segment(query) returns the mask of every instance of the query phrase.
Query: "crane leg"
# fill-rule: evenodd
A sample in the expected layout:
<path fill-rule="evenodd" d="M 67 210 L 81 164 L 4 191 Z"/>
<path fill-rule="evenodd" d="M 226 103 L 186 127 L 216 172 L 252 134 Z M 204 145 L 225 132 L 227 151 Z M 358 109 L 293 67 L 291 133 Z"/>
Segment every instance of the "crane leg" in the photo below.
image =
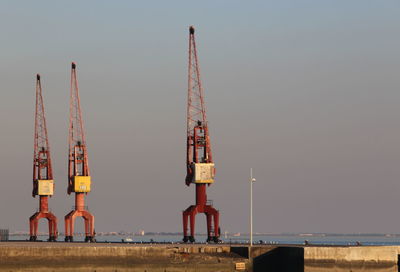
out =
<path fill-rule="evenodd" d="M 46 218 L 48 220 L 49 236 L 49 241 L 56 241 L 57 235 L 57 218 L 52 213 L 48 212 L 38 212 L 36 213 L 30 217 L 30 241 L 35 241 L 37 240 L 37 236 L 39 220 L 42 218 Z"/>
<path fill-rule="evenodd" d="M 220 234 L 219 217 L 219 213 L 218 211 L 214 214 L 213 219 L 214 217 L 214 224 L 215 228 L 214 233 L 214 241 L 215 243 L 219 243 L 220 241 L 219 236 L 220 238 Z"/>
<path fill-rule="evenodd" d="M 212 215 L 208 213 L 205 213 L 207 222 L 207 242 L 209 242 L 213 241 L 212 228 Z"/>
<path fill-rule="evenodd" d="M 94 235 L 95 237 L 94 228 L 94 216 L 87 211 L 83 211 L 82 214 L 83 219 L 84 217 L 85 223 L 85 242 L 94 242 Z"/>
<path fill-rule="evenodd" d="M 183 242 L 187 243 L 189 239 L 188 235 L 187 231 L 188 233 L 187 225 L 188 227 L 188 221 L 189 213 L 187 211 L 183 211 L 183 237 L 184 235 L 183 240 Z"/>
<path fill-rule="evenodd" d="M 38 220 L 39 212 L 36 212 L 35 214 L 31 216 L 29 220 L 30 228 L 30 241 L 36 241 L 37 239 L 37 232 Z"/>
<path fill-rule="evenodd" d="M 49 229 L 49 239 L 47 240 L 55 242 L 57 240 L 58 234 L 57 223 L 57 219 L 55 215 L 49 212 L 49 213 L 46 214 L 46 218 L 48 219 Z"/>
<path fill-rule="evenodd" d="M 73 242 L 74 230 L 74 226 L 76 217 L 80 216 L 79 211 L 74 211 L 71 215 L 69 223 L 70 233 L 70 239 L 69 237 L 70 242 Z"/>
<path fill-rule="evenodd" d="M 198 212 L 206 214 L 207 226 L 207 232 L 208 236 L 207 238 L 207 242 L 212 242 L 219 243 L 220 241 L 219 236 L 220 238 L 219 215 L 219 211 L 214 208 L 213 206 L 209 205 L 203 205 L 205 206 L 197 205 L 192 205 L 183 212 L 183 236 L 184 234 L 183 241 L 186 242 L 195 242 L 195 217 Z M 188 235 L 188 222 L 190 227 L 190 235 Z"/>
<path fill-rule="evenodd" d="M 196 214 L 192 212 L 190 215 L 190 232 L 189 241 L 193 243 L 194 241 L 195 243 L 195 237 L 194 239 L 195 233 L 195 216 Z"/>
<path fill-rule="evenodd" d="M 53 234 L 53 229 L 54 225 L 51 219 L 49 218 L 47 218 L 48 220 L 49 236 L 49 237 L 48 241 L 52 241 L 53 237 L 52 238 Z"/>
<path fill-rule="evenodd" d="M 191 243 L 195 242 L 195 237 L 194 239 L 195 231 L 195 217 L 197 213 L 197 206 L 193 205 L 192 205 L 183 212 L 183 219 L 184 233 L 184 237 L 183 241 L 186 242 L 190 241 Z M 187 230 L 188 220 L 190 223 L 190 236 L 187 235 Z"/>
<path fill-rule="evenodd" d="M 57 219 L 55 220 L 53 220 L 54 227 L 53 228 L 53 241 L 56 241 L 58 237 L 58 226 Z"/>
<path fill-rule="evenodd" d="M 73 240 L 73 231 L 71 221 L 73 215 L 76 211 L 74 210 L 67 214 L 64 219 L 65 223 L 65 242 L 72 242 Z"/>
<path fill-rule="evenodd" d="M 210 232 L 212 228 L 211 225 L 211 218 L 213 219 L 214 227 L 214 235 L 209 235 L 209 237 L 210 241 L 214 241 L 216 243 L 220 242 L 220 238 L 219 240 L 220 235 L 219 218 L 219 211 L 210 205 L 206 205 L 205 207 L 205 211 L 206 215 L 209 215 L 210 219 L 207 218 L 207 225 L 209 226 L 208 220 L 210 220 Z"/>
<path fill-rule="evenodd" d="M 90 226 L 89 225 L 88 219 L 87 217 L 83 215 L 84 222 L 85 234 L 85 242 L 88 242 L 89 230 Z"/>
<path fill-rule="evenodd" d="M 73 240 L 75 219 L 78 217 L 83 217 L 85 226 L 85 242 L 93 242 L 95 241 L 94 236 L 95 238 L 94 227 L 94 217 L 92 214 L 85 210 L 74 210 L 69 213 L 69 214 L 65 216 L 65 226 L 66 234 L 65 241 L 68 242 L 68 241 L 72 242 Z"/>

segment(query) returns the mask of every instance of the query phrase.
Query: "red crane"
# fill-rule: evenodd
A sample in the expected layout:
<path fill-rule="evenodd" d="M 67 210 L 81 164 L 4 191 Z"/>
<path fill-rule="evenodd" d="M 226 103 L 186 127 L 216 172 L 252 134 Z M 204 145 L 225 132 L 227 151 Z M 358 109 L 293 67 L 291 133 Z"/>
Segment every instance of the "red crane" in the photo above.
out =
<path fill-rule="evenodd" d="M 32 196 L 35 197 L 39 194 L 39 211 L 32 215 L 29 220 L 30 226 L 30 241 L 36 241 L 37 239 L 38 225 L 39 219 L 44 218 L 48 219 L 49 237 L 48 241 L 56 241 L 58 235 L 57 226 L 57 219 L 55 215 L 49 211 L 48 204 L 48 198 L 54 194 L 54 185 L 51 160 L 46 123 L 44 108 L 40 75 L 36 74 L 36 99 L 35 118 L 34 141 L 33 172 L 33 187 Z"/>
<path fill-rule="evenodd" d="M 72 211 L 65 216 L 65 241 L 73 242 L 74 224 L 76 217 L 83 217 L 85 225 L 85 242 L 91 242 L 95 241 L 94 220 L 94 216 L 86 209 L 84 196 L 91 191 L 91 183 L 90 170 L 88 164 L 88 156 L 82 117 L 80 103 L 78 83 L 76 73 L 76 65 L 73 61 L 71 68 L 70 106 L 69 133 L 69 144 L 68 185 L 68 194 L 75 193 L 75 205 Z"/>
<path fill-rule="evenodd" d="M 207 201 L 206 188 L 214 182 L 215 170 L 212 155 L 211 146 L 204 102 L 204 95 L 200 77 L 200 72 L 194 34 L 195 30 L 193 26 L 189 27 L 189 57 L 188 80 L 187 128 L 187 168 L 186 185 L 195 184 L 196 192 L 196 204 L 189 207 L 183 213 L 183 224 L 184 242 L 195 242 L 195 217 L 197 213 L 205 213 L 207 221 L 207 241 L 219 242 L 220 233 L 219 226 L 219 211 L 214 208 L 211 201 Z M 190 237 L 188 234 L 188 221 L 190 217 Z"/>

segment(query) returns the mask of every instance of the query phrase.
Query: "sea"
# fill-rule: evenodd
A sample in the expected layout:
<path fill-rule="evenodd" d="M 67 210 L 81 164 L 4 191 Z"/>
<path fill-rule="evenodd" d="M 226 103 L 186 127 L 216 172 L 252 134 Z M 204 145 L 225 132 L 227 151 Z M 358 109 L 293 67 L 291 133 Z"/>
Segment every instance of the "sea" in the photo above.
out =
<path fill-rule="evenodd" d="M 400 245 L 400 234 L 255 234 L 253 237 L 253 244 L 259 244 L 282 245 L 302 245 L 306 244 L 315 245 L 394 245 Z M 110 242 L 114 243 L 118 242 L 145 243 L 182 243 L 182 235 L 150 234 L 143 235 L 96 235 L 96 242 Z M 222 243 L 231 244 L 249 244 L 249 235 L 245 234 L 236 234 L 234 235 L 222 235 L 221 238 Z M 17 240 L 22 241 L 29 240 L 29 235 L 23 234 L 11 234 L 9 238 L 10 241 Z M 203 234 L 196 234 L 196 243 L 206 243 L 207 236 Z M 73 237 L 75 242 L 84 241 L 84 234 L 78 234 Z M 46 241 L 48 237 L 47 235 L 39 235 L 38 240 Z M 64 236 L 60 235 L 57 241 L 64 241 Z"/>

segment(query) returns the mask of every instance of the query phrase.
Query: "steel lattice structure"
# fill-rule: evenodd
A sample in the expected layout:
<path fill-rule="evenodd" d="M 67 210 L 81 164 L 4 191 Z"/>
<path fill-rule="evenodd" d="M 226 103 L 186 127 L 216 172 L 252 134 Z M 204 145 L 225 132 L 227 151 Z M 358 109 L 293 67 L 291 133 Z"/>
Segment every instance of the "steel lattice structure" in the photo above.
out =
<path fill-rule="evenodd" d="M 94 231 L 94 216 L 89 212 L 85 206 L 85 194 L 89 193 L 91 189 L 91 183 L 90 170 L 88 164 L 88 157 L 83 122 L 80 103 L 78 83 L 76 71 L 76 64 L 73 62 L 71 66 L 70 99 L 69 137 L 68 183 L 67 194 L 75 193 L 75 205 L 72 211 L 65 216 L 65 242 L 73 241 L 74 229 L 74 224 L 76 217 L 83 217 L 85 224 L 85 241 L 88 242 L 94 241 L 95 232 Z"/>
<path fill-rule="evenodd" d="M 189 31 L 189 54 L 188 77 L 188 91 L 187 114 L 187 152 L 186 157 L 187 173 L 185 182 L 188 186 L 193 182 L 196 187 L 196 204 L 189 207 L 183 213 L 183 242 L 195 242 L 195 217 L 197 213 L 205 213 L 207 221 L 207 232 L 208 236 L 207 241 L 211 241 L 218 242 L 220 237 L 219 222 L 219 211 L 213 207 L 211 201 L 207 201 L 206 188 L 214 182 L 215 169 L 212 157 L 211 145 L 204 101 L 204 93 L 201 82 L 199 65 L 194 32 L 195 32 L 194 26 L 190 26 Z M 188 235 L 188 222 L 190 218 L 190 235 Z"/>
<path fill-rule="evenodd" d="M 36 241 L 37 239 L 38 225 L 39 219 L 44 218 L 48 219 L 49 235 L 49 241 L 56 241 L 58 235 L 57 226 L 57 218 L 49 211 L 48 204 L 48 199 L 54 192 L 54 187 L 52 167 L 46 122 L 42 92 L 41 79 L 39 73 L 36 76 L 36 103 L 35 112 L 34 145 L 33 168 L 33 186 L 32 197 L 39 195 L 40 198 L 39 203 L 39 210 L 29 218 L 30 226 L 30 241 Z"/>

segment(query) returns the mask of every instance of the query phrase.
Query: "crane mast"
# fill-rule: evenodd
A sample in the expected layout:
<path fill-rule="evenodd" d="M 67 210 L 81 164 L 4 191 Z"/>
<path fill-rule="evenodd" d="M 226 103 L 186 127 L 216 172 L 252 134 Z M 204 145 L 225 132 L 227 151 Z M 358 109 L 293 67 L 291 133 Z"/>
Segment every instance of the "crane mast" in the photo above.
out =
<path fill-rule="evenodd" d="M 69 133 L 69 155 L 68 174 L 69 172 L 68 181 L 68 194 L 74 193 L 74 180 L 76 176 L 82 176 L 90 178 L 90 172 L 88 164 L 88 160 L 87 151 L 81 108 L 80 103 L 79 90 L 76 72 L 76 64 L 72 62 L 71 77 L 70 104 Z M 88 193 L 90 190 L 84 192 Z"/>
<path fill-rule="evenodd" d="M 45 218 L 48 220 L 49 234 L 49 241 L 56 241 L 58 235 L 57 226 L 57 219 L 55 215 L 49 211 L 48 204 L 48 198 L 54 194 L 54 185 L 50 152 L 46 123 L 43 99 L 42 93 L 41 78 L 39 74 L 36 75 L 36 101 L 35 114 L 34 137 L 33 175 L 33 185 L 32 196 L 34 197 L 39 196 L 39 210 L 29 218 L 30 226 L 30 241 L 37 241 L 38 224 L 40 218 Z"/>
<path fill-rule="evenodd" d="M 76 69 L 76 63 L 73 62 L 71 66 L 70 99 L 69 137 L 68 181 L 67 194 L 75 193 L 75 205 L 70 213 L 65 216 L 65 241 L 73 242 L 74 228 L 74 224 L 76 217 L 83 217 L 85 224 L 85 241 L 90 242 L 94 241 L 94 216 L 86 209 L 84 196 L 91 191 L 91 181 L 90 170 L 88 164 L 88 160 L 87 149 L 80 103 L 78 83 Z"/>
<path fill-rule="evenodd" d="M 193 178 L 193 163 L 212 163 L 212 159 L 211 146 L 208 131 L 208 127 L 204 102 L 204 94 L 200 78 L 200 72 L 198 62 L 197 52 L 194 33 L 194 28 L 191 26 L 189 30 L 189 51 L 188 86 L 187 124 L 187 170 L 186 185 L 190 185 Z"/>
<path fill-rule="evenodd" d="M 204 98 L 204 93 L 200 77 L 200 71 L 195 39 L 195 30 L 193 26 L 189 26 L 189 54 L 188 77 L 188 91 L 187 114 L 187 143 L 186 164 L 187 172 L 185 182 L 188 187 L 194 182 L 196 193 L 196 204 L 189 207 L 183 213 L 183 242 L 195 242 L 195 217 L 197 213 L 205 213 L 207 221 L 207 232 L 208 236 L 207 241 L 219 242 L 220 233 L 219 228 L 219 211 L 214 208 L 211 201 L 207 201 L 206 188 L 214 182 L 215 170 L 212 154 Z M 190 218 L 190 235 L 188 235 L 188 222 Z"/>

